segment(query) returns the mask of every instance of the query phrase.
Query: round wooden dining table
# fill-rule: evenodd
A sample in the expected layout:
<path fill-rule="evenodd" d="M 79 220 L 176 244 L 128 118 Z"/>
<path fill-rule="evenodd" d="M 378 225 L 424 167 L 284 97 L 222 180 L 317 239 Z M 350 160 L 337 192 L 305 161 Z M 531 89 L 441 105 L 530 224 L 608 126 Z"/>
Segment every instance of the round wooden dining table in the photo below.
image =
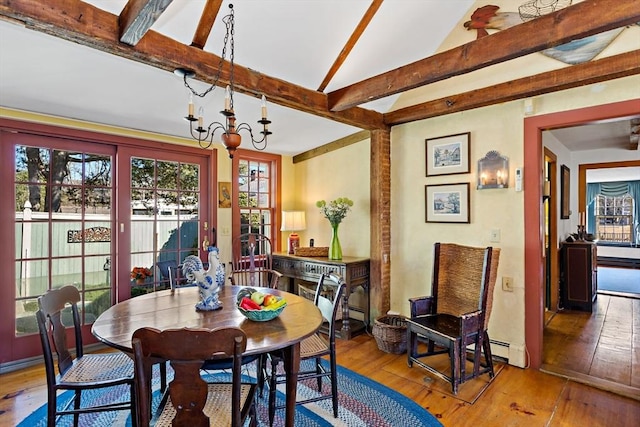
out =
<path fill-rule="evenodd" d="M 238 327 L 244 331 L 247 337 L 246 355 L 260 354 L 275 350 L 284 350 L 284 367 L 286 374 L 286 402 L 285 425 L 290 427 L 294 426 L 297 383 L 300 360 L 300 342 L 317 331 L 322 323 L 322 315 L 312 301 L 294 294 L 274 289 L 256 288 L 285 298 L 288 304 L 277 318 L 264 322 L 249 321 L 237 308 L 235 303 L 237 292 L 243 287 L 225 285 L 220 292 L 219 297 L 223 308 L 213 311 L 196 311 L 195 306 L 200 299 L 198 287 L 186 287 L 150 293 L 120 302 L 106 310 L 97 318 L 92 327 L 92 333 L 99 340 L 107 345 L 131 354 L 132 350 L 131 340 L 134 331 L 142 327 L 151 327 L 161 330 L 180 328 L 201 328 Z"/>

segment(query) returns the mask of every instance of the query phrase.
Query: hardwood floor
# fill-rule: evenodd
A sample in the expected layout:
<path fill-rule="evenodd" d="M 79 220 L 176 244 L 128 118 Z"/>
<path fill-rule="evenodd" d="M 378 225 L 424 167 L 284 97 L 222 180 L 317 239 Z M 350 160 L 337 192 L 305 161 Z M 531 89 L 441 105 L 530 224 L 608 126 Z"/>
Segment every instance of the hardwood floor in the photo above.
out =
<path fill-rule="evenodd" d="M 557 313 L 548 321 L 544 331 L 543 354 L 543 370 L 559 374 L 629 396 L 640 398 L 640 299 L 598 294 L 592 313 L 575 311 L 562 311 Z"/>
<path fill-rule="evenodd" d="M 398 355 L 385 353 L 379 350 L 373 338 L 366 335 L 360 335 L 349 341 L 338 340 L 338 364 L 386 385 L 409 397 L 428 410 L 446 426 L 615 426 L 619 427 L 636 426 L 640 415 L 640 401 L 595 388 L 561 377 L 530 369 L 522 369 L 508 365 L 503 368 L 472 405 L 449 394 L 447 384 L 416 367 L 408 368 L 406 364 L 406 354 Z M 43 367 L 39 366 L 4 374 L 0 378 L 0 425 L 15 425 L 47 400 Z M 469 382 L 462 385 L 458 397 L 468 392 L 475 385 Z M 473 380 L 486 382 L 486 374 L 482 380 Z"/>

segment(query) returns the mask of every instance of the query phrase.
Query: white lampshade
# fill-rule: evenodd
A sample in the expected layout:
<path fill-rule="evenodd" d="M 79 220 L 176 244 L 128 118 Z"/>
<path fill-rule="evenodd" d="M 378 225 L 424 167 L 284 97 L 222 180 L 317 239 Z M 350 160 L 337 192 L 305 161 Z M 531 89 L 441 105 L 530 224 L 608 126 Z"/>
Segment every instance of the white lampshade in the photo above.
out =
<path fill-rule="evenodd" d="M 281 231 L 296 231 L 303 230 L 306 228 L 305 211 L 282 211 L 282 222 Z"/>

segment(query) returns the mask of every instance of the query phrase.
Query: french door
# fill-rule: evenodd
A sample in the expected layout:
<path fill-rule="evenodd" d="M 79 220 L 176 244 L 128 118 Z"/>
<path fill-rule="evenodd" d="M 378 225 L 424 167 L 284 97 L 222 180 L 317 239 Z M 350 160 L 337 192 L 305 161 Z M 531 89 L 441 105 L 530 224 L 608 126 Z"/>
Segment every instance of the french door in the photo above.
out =
<path fill-rule="evenodd" d="M 0 170 L 0 196 L 7 202 L 0 205 L 0 240 L 5 247 L 0 258 L 0 277 L 4 279 L 0 288 L 0 363 L 40 355 L 41 351 L 36 320 L 37 298 L 48 290 L 71 284 L 79 289 L 82 298 L 80 305 L 85 343 L 94 342 L 90 330 L 92 322 L 114 303 L 136 295 L 136 290 L 150 292 L 168 286 L 156 269 L 159 262 L 171 259 L 178 263 L 188 254 L 205 255 L 200 249 L 202 240 L 212 240 L 209 230 L 216 218 L 212 214 L 210 189 L 215 177 L 215 155 L 210 151 L 104 136 L 105 142 L 92 133 L 87 141 L 80 138 L 0 131 L 0 151 L 2 163 Z M 131 276 L 133 267 L 147 267 L 151 274 L 140 286 Z"/>

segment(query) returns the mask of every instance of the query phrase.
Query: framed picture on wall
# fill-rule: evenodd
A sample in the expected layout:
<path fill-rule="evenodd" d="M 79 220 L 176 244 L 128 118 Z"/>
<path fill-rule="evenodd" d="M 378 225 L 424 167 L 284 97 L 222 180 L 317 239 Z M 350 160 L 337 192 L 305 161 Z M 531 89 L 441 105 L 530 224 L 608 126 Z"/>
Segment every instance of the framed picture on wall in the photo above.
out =
<path fill-rule="evenodd" d="M 231 182 L 218 182 L 219 208 L 231 208 L 231 193 L 232 191 L 231 186 Z"/>
<path fill-rule="evenodd" d="M 561 209 L 560 218 L 563 219 L 569 219 L 570 215 L 570 169 L 565 165 L 561 165 L 561 174 L 560 178 L 561 182 L 561 188 L 560 211 Z"/>
<path fill-rule="evenodd" d="M 425 214 L 427 223 L 470 223 L 470 200 L 469 195 L 470 183 L 458 183 L 454 184 L 425 185 Z"/>
<path fill-rule="evenodd" d="M 457 134 L 434 138 L 426 139 L 426 176 L 448 175 L 453 174 L 470 173 L 470 132 Z"/>

